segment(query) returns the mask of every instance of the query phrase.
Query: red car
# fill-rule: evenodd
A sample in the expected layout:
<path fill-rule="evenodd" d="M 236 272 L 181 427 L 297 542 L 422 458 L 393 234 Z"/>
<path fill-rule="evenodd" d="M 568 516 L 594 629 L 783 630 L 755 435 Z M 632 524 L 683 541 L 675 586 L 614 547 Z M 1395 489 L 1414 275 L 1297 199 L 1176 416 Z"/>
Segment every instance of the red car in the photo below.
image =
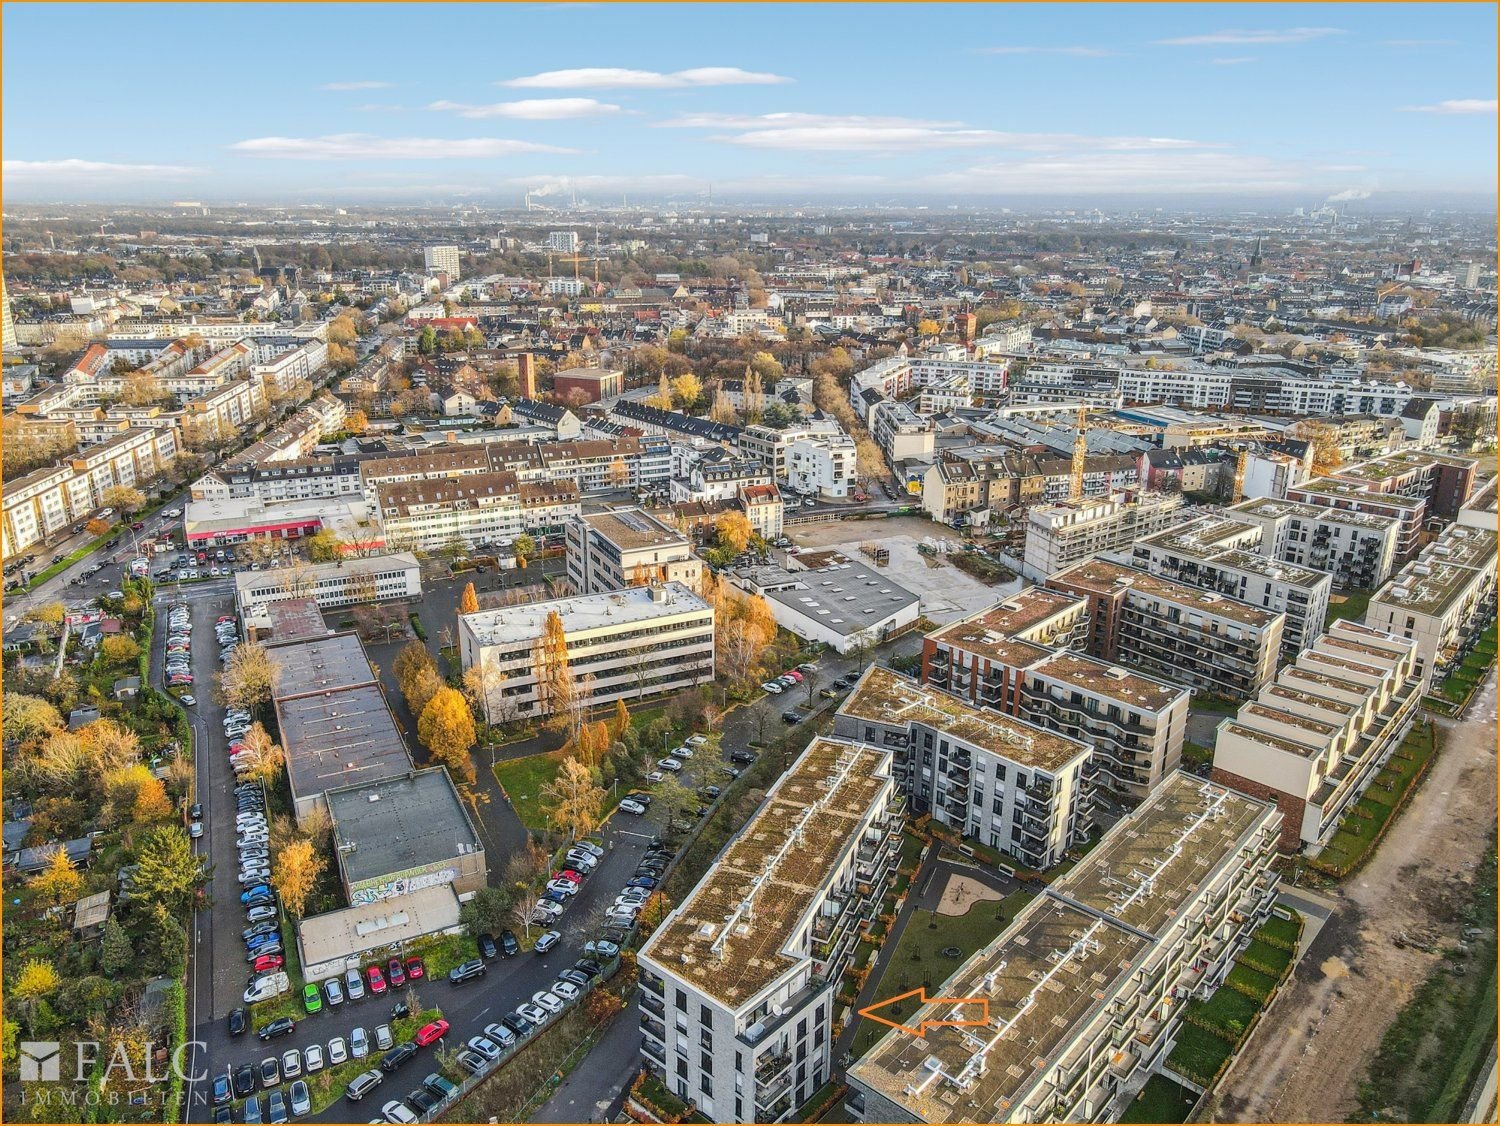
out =
<path fill-rule="evenodd" d="M 401 959 L 393 957 L 388 961 L 386 972 L 390 988 L 402 988 L 406 983 L 406 974 Z"/>
<path fill-rule="evenodd" d="M 414 1042 L 420 1047 L 426 1047 L 436 1042 L 446 1035 L 450 1027 L 449 1022 L 439 1019 L 425 1025 L 414 1035 Z"/>
<path fill-rule="evenodd" d="M 387 991 L 387 984 L 380 966 L 369 966 L 366 972 L 368 989 L 371 995 L 380 995 Z"/>
<path fill-rule="evenodd" d="M 566 880 L 575 885 L 581 885 L 583 877 L 574 870 L 565 869 L 556 873 L 554 878 Z"/>
<path fill-rule="evenodd" d="M 420 980 L 425 977 L 425 966 L 421 958 L 413 956 L 407 959 L 405 966 L 407 978 L 412 981 Z"/>
<path fill-rule="evenodd" d="M 284 957 L 280 955 L 262 955 L 256 959 L 253 965 L 253 972 L 258 973 L 280 970 L 284 964 Z"/>

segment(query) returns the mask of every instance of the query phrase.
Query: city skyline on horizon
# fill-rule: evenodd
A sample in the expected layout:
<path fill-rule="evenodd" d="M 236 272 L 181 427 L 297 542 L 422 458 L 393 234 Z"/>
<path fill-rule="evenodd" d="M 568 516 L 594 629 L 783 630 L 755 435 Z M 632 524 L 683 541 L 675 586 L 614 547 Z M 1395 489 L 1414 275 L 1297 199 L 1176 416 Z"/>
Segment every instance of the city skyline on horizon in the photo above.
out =
<path fill-rule="evenodd" d="M 519 201 L 527 191 L 614 203 L 622 197 L 943 202 L 1130 197 L 1290 199 L 1307 204 L 1495 193 L 1496 11 L 1481 5 L 884 5 L 853 11 L 846 5 L 391 5 L 207 6 L 6 5 L 4 178 L 7 203 L 210 201 L 326 202 Z M 82 12 L 122 59 L 152 57 L 165 41 L 200 58 L 262 35 L 274 50 L 249 62 L 244 81 L 192 88 L 157 113 L 119 95 L 117 69 L 83 70 L 56 84 L 45 45 Z M 476 68 L 459 52 L 445 65 L 443 44 L 489 40 L 503 47 Z M 425 53 L 412 53 L 411 21 L 424 21 Z M 575 46 L 580 32 L 609 48 Z M 681 23 L 663 44 L 662 22 Z M 930 33 L 911 36 L 914 18 Z"/>

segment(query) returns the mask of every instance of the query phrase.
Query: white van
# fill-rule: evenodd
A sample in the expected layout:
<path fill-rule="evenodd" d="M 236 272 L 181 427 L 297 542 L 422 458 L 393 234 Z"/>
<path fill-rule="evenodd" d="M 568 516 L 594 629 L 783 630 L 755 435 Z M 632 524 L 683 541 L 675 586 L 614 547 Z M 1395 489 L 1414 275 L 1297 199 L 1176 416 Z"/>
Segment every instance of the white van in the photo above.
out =
<path fill-rule="evenodd" d="M 290 987 L 290 980 L 287 972 L 278 972 L 261 978 L 244 991 L 243 998 L 245 1004 L 253 1004 L 272 999 L 289 991 Z"/>

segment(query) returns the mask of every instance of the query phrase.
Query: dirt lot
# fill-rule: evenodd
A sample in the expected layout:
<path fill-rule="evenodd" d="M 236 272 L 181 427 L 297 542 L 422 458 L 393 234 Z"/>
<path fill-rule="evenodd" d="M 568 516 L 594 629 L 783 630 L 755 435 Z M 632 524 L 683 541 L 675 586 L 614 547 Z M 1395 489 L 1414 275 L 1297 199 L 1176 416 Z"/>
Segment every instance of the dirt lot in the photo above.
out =
<path fill-rule="evenodd" d="M 1496 680 L 1493 672 L 1464 721 L 1442 723 L 1442 746 L 1432 771 L 1364 869 L 1354 875 L 1335 896 L 1340 905 L 1297 968 L 1292 982 L 1223 1081 L 1213 1121 L 1340 1122 L 1358 1108 L 1356 1091 L 1388 1025 L 1438 961 L 1440 955 L 1396 947 L 1391 939 L 1402 932 L 1452 943 L 1458 935 L 1457 909 L 1464 903 L 1478 860 L 1496 823 Z"/>
<path fill-rule="evenodd" d="M 861 543 L 876 542 L 890 550 L 891 560 L 885 571 L 921 598 L 921 613 L 942 625 L 977 612 L 1021 588 L 1019 580 L 990 587 L 947 563 L 935 566 L 917 550 L 920 543 L 947 540 L 956 547 L 963 542 L 948 529 L 922 518 L 898 517 L 887 520 L 838 522 L 787 529 L 788 536 L 801 547 L 834 548 L 873 567 L 872 562 L 859 551 Z"/>
<path fill-rule="evenodd" d="M 950 876 L 936 910 L 940 914 L 954 916 L 965 915 L 978 901 L 1001 901 L 1004 897 L 1000 892 L 970 877 L 955 874 Z"/>

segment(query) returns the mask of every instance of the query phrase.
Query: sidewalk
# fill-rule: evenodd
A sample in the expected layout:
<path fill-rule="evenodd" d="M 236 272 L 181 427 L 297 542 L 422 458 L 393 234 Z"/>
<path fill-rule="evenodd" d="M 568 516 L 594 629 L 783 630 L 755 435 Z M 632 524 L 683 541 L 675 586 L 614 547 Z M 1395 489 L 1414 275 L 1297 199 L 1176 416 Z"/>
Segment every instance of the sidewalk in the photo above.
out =
<path fill-rule="evenodd" d="M 624 1102 L 625 1093 L 641 1065 L 639 1049 L 641 1041 L 639 1007 L 633 999 L 631 1004 L 618 1014 L 603 1036 L 553 1094 L 528 1120 L 540 1123 L 586 1123 L 610 1121 L 618 1117 Z"/>

